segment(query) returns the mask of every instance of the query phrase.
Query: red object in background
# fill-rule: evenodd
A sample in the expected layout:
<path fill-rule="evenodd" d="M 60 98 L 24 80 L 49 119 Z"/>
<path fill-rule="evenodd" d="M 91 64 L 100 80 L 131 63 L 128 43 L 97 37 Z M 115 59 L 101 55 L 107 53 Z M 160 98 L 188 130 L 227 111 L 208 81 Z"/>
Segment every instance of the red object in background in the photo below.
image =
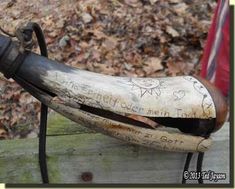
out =
<path fill-rule="evenodd" d="M 210 29 L 208 35 L 207 40 L 203 54 L 201 62 L 202 67 L 201 72 L 202 77 L 207 79 L 213 83 L 217 88 L 219 88 L 225 97 L 229 96 L 230 64 L 230 56 L 229 50 L 230 52 L 229 42 L 230 38 L 229 17 L 229 0 L 219 0 L 217 5 Z"/>

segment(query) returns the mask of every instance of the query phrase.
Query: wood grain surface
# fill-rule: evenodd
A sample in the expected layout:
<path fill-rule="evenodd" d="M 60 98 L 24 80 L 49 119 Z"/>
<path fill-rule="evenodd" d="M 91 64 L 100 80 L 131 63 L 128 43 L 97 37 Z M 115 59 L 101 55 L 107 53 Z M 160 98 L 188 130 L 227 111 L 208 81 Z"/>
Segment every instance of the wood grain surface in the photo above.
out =
<path fill-rule="evenodd" d="M 95 133 L 76 124 L 56 114 L 50 115 L 47 142 L 47 149 L 49 176 L 51 183 L 180 183 L 186 155 L 185 153 L 164 152 L 135 145 L 131 145 L 121 141 L 101 134 Z M 0 182 L 9 183 L 41 183 L 41 179 L 38 162 L 38 139 L 19 139 L 17 140 L 6 140 L 0 142 Z M 226 173 L 226 179 L 217 181 L 205 181 L 205 183 L 229 183 L 229 179 L 230 175 L 229 170 L 229 123 L 227 123 L 217 132 L 212 135 L 214 142 L 211 149 L 206 152 L 203 164 L 203 171 L 213 171 L 217 173 Z M 193 157 L 190 168 L 191 171 L 195 170 L 196 164 L 197 156 L 196 153 Z M 188 181 L 188 183 L 198 183 L 195 181 Z"/>

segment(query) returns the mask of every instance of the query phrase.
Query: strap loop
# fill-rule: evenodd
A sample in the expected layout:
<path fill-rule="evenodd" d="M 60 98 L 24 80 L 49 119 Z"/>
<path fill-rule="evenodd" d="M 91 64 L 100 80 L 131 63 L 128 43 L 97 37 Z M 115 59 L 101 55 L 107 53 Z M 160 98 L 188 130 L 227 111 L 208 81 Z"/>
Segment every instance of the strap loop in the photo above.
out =
<path fill-rule="evenodd" d="M 26 27 L 17 30 L 16 34 L 21 43 L 22 50 L 24 51 L 23 55 L 26 55 L 26 50 L 32 48 L 32 41 L 33 31 L 36 35 L 37 41 L 39 46 L 41 55 L 45 57 L 49 57 L 48 56 L 47 48 L 44 36 L 42 30 L 38 24 L 37 23 L 29 22 Z M 39 162 L 41 174 L 42 179 L 43 183 L 49 183 L 49 182 L 46 157 L 46 139 L 47 121 L 48 107 L 42 103 L 41 104 L 41 111 L 40 121 L 39 142 Z M 21 60 L 21 61 L 22 56 L 20 56 L 16 58 Z M 18 66 L 19 67 L 19 63 L 18 65 L 14 70 L 17 70 Z"/>

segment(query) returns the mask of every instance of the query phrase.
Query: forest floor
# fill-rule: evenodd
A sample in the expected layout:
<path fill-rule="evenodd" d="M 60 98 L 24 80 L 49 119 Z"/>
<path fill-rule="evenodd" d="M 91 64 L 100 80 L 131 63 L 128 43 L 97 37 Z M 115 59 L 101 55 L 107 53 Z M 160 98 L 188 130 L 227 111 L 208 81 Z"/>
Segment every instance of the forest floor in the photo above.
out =
<path fill-rule="evenodd" d="M 0 27 L 10 33 L 14 33 L 15 29 L 31 21 L 39 23 L 45 33 L 50 58 L 74 67 L 100 73 L 119 76 L 146 77 L 156 77 L 199 74 L 200 68 L 200 60 L 216 3 L 214 0 L 203 1 L 185 0 L 71 0 L 0 0 Z M 0 74 L 0 139 L 32 137 L 37 136 L 39 120 L 40 103 L 30 95 L 11 79 L 7 80 Z M 36 45 L 33 51 L 38 52 Z"/>

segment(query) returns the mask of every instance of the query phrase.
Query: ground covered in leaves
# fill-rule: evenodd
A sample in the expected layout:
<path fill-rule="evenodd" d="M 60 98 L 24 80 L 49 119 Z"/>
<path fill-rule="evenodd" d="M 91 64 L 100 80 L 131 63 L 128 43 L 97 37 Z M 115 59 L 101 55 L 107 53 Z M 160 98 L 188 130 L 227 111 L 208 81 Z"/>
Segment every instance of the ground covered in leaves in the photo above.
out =
<path fill-rule="evenodd" d="M 213 13 L 213 10 L 216 4 L 214 0 L 203 1 L 183 0 L 73 0 L 0 0 L 0 26 L 8 32 L 13 33 L 17 27 L 24 25 L 29 21 L 34 21 L 39 23 L 43 28 L 48 46 L 49 54 L 50 58 L 78 68 L 110 75 L 140 77 L 154 77 L 171 76 L 193 74 L 198 74 L 199 70 L 199 63 L 205 41 Z M 0 74 L 0 139 L 11 138 L 34 137 L 38 132 L 40 103 L 31 96 L 12 80 L 6 80 Z M 36 47 L 33 49 L 38 52 Z"/>

